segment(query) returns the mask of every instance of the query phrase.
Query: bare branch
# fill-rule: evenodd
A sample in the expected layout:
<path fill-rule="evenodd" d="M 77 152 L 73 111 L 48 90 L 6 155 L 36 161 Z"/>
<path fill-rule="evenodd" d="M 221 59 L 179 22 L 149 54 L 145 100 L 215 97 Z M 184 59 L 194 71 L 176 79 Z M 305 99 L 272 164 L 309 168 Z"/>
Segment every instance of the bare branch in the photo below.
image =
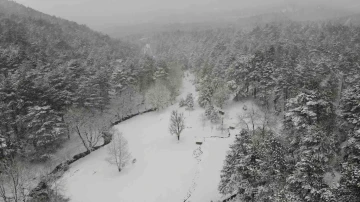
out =
<path fill-rule="evenodd" d="M 169 130 L 172 135 L 175 134 L 177 135 L 178 140 L 180 140 L 180 136 L 181 132 L 185 129 L 185 119 L 183 113 L 178 113 L 178 111 L 174 110 L 171 115 L 170 122 Z"/>
<path fill-rule="evenodd" d="M 123 137 L 122 133 L 117 133 L 119 134 L 115 134 L 111 143 L 109 144 L 108 149 L 109 156 L 107 159 L 107 160 L 109 163 L 117 166 L 119 172 L 128 164 L 131 158 L 131 155 L 129 151 L 128 150 L 128 144 L 127 140 Z"/>

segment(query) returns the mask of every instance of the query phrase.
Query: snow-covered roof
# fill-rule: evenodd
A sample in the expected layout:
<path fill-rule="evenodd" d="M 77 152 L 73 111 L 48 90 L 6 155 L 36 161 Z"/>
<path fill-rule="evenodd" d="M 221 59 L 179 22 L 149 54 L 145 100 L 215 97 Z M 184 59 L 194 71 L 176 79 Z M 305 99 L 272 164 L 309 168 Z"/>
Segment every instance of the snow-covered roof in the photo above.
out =
<path fill-rule="evenodd" d="M 194 140 L 197 142 L 203 142 L 204 139 L 199 137 Z"/>

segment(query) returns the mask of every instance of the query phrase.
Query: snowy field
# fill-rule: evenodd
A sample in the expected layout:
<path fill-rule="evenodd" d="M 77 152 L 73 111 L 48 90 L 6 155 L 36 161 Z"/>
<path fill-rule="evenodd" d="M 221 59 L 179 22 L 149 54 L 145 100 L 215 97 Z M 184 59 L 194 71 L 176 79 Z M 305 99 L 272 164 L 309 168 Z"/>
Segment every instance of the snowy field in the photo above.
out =
<path fill-rule="evenodd" d="M 130 152 L 137 162 L 128 166 L 120 174 L 117 170 L 116 166 L 110 165 L 106 160 L 108 152 L 106 147 L 94 152 L 90 155 L 72 164 L 69 170 L 61 179 L 64 189 L 64 194 L 70 198 L 72 202 L 181 202 L 185 201 L 200 202 L 207 202 L 219 200 L 221 196 L 218 192 L 217 187 L 220 181 L 220 173 L 229 146 L 234 140 L 235 135 L 240 128 L 230 131 L 231 135 L 229 138 L 217 138 L 212 136 L 228 137 L 228 130 L 222 132 L 208 122 L 203 126 L 200 117 L 204 110 L 195 104 L 195 109 L 190 112 L 178 107 L 178 102 L 176 104 L 158 112 L 154 112 L 135 117 L 116 126 L 115 129 L 123 133 L 124 137 L 128 140 Z M 170 114 L 175 108 L 184 113 L 186 126 L 178 142 L 176 136 L 171 136 L 168 129 Z M 246 103 L 230 103 L 225 109 L 225 117 L 224 122 L 226 126 L 236 126 L 237 114 L 244 113 L 243 108 L 244 104 L 249 107 L 253 103 Z M 188 77 L 184 80 L 181 97 L 185 98 L 187 93 L 192 92 L 197 99 L 194 87 L 191 82 L 192 78 Z M 194 143 L 200 140 L 204 143 L 200 146 Z"/>

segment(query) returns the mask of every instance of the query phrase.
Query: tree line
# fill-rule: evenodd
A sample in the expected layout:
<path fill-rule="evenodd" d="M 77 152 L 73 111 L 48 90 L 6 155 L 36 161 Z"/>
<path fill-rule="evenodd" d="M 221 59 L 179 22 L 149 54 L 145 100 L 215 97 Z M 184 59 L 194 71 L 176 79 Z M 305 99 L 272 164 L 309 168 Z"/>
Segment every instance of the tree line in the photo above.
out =
<path fill-rule="evenodd" d="M 359 58 L 360 39 L 358 26 L 347 26 L 333 22 L 311 22 L 297 23 L 289 22 L 269 24 L 248 30 L 225 29 L 183 32 L 179 31 L 159 34 L 152 38 L 153 47 L 158 54 L 164 54 L 167 59 L 181 62 L 196 74 L 196 88 L 199 93 L 199 105 L 206 108 L 221 107 L 224 100 L 230 97 L 236 100 L 253 99 L 259 103 L 266 113 L 281 117 L 283 128 L 280 132 L 265 125 L 267 118 L 261 119 L 265 121 L 262 126 L 247 127 L 238 135 L 227 156 L 222 173 L 219 191 L 225 195 L 232 195 L 237 192 L 240 201 L 360 201 L 359 171 L 360 123 L 359 83 L 360 71 Z M 256 117 L 250 114 L 248 118 Z"/>
<path fill-rule="evenodd" d="M 91 30 L 85 26 L 41 13 L 11 1 L 1 0 L 0 5 L 0 140 L 0 157 L 24 157 L 33 161 L 40 161 L 48 159 L 49 154 L 54 152 L 74 134 L 78 134 L 88 151 L 100 141 L 103 132 L 107 130 L 115 115 L 119 119 L 129 114 L 145 102 L 146 98 L 152 106 L 158 108 L 162 107 L 172 100 L 177 95 L 182 76 L 182 67 L 175 63 L 167 62 L 162 58 L 142 53 L 140 44 L 117 40 Z M 160 93 L 165 94 L 165 100 L 156 100 Z"/>

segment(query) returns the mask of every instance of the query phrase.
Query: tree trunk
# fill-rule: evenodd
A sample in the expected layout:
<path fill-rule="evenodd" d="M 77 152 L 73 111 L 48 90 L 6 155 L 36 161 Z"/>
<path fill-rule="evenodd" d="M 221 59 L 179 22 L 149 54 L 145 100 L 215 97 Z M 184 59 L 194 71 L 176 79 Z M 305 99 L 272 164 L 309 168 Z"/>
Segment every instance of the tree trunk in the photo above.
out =
<path fill-rule="evenodd" d="M 274 108 L 274 110 L 277 111 L 277 102 L 280 97 L 281 96 L 277 97 L 273 100 Z M 275 94 L 275 96 L 276 96 L 276 95 Z"/>
<path fill-rule="evenodd" d="M 177 135 L 178 139 L 179 142 L 180 139 L 180 135 Z"/>
<path fill-rule="evenodd" d="M 86 144 L 86 143 L 82 136 L 81 137 L 81 133 L 78 127 L 79 126 L 76 126 L 78 135 L 79 135 L 80 139 L 81 139 L 84 146 L 88 152 L 92 152 L 91 151 Z"/>
<path fill-rule="evenodd" d="M 68 134 L 68 138 L 70 141 L 70 129 L 68 125 L 69 124 L 66 124 L 67 126 L 66 125 Z M 61 118 L 62 118 L 62 122 L 65 123 L 64 115 L 62 115 Z"/>
<path fill-rule="evenodd" d="M 67 125 L 68 138 L 69 141 L 71 139 L 70 134 L 70 130 L 68 126 Z"/>

